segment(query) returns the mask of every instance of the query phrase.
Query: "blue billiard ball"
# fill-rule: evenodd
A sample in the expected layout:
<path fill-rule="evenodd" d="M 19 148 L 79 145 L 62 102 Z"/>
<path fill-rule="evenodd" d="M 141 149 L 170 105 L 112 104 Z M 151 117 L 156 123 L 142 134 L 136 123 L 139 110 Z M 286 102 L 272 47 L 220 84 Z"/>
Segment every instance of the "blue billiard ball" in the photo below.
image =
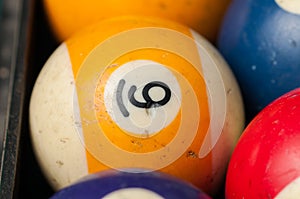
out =
<path fill-rule="evenodd" d="M 141 172 L 137 173 L 131 172 L 124 172 L 113 170 L 109 171 L 104 171 L 96 174 L 92 174 L 84 179 L 59 191 L 52 196 L 51 199 L 66 199 L 70 198 L 75 199 L 97 199 L 101 198 L 106 199 L 117 199 L 121 198 L 124 199 L 128 198 L 133 199 L 174 199 L 181 199 L 185 198 L 192 199 L 210 199 L 210 197 L 195 187 L 172 176 L 158 172 Z"/>
<path fill-rule="evenodd" d="M 234 0 L 229 7 L 223 21 L 218 39 L 217 46 L 231 67 L 238 80 L 244 99 L 247 116 L 250 119 L 269 103 L 283 94 L 295 88 L 300 86 L 300 1 L 274 0 Z"/>

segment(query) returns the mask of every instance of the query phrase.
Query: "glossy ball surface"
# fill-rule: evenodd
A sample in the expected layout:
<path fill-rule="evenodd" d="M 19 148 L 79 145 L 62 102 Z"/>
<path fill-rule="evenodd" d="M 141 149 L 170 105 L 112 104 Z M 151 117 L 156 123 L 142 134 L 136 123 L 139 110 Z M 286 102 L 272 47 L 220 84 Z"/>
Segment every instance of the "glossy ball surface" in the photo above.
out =
<path fill-rule="evenodd" d="M 300 94 L 300 89 L 295 89 L 277 99 L 260 112 L 247 127 L 240 138 L 231 158 L 227 174 L 226 187 L 226 198 L 230 199 L 241 198 L 249 199 L 256 198 L 268 198 L 287 199 L 298 198 L 300 193 L 299 184 L 300 186 Z"/>
<path fill-rule="evenodd" d="M 210 197 L 195 187 L 185 182 L 171 176 L 156 172 L 146 173 L 131 173 L 112 171 L 107 171 L 89 176 L 74 184 L 59 191 L 52 196 L 51 199 L 67 199 L 65 198 L 79 199 L 83 198 L 96 199 L 100 198 L 107 199 L 116 199 L 123 198 L 138 199 L 142 198 L 147 199 L 160 199 L 164 198 L 169 199 L 180 199 L 184 198 L 195 199 L 210 199 Z"/>
<path fill-rule="evenodd" d="M 261 110 L 272 101 L 287 92 L 295 88 L 300 86 L 300 23 L 300 5 L 298 1 L 276 0 L 234 0 L 227 11 L 224 19 L 218 39 L 218 48 L 231 67 L 236 77 L 241 88 L 246 110 L 247 117 L 251 119 Z"/>
<path fill-rule="evenodd" d="M 169 0 L 100 0 L 79 0 L 75 1 L 71 0 L 66 0 L 62 1 L 58 0 L 44 0 L 45 10 L 48 16 L 48 18 L 55 34 L 60 41 L 65 40 L 75 32 L 88 25 L 99 22 L 100 20 L 123 15 L 153 16 L 172 20 L 189 26 L 203 35 L 211 41 L 215 41 L 216 37 L 222 18 L 230 0 L 175 0 L 177 1 Z"/>

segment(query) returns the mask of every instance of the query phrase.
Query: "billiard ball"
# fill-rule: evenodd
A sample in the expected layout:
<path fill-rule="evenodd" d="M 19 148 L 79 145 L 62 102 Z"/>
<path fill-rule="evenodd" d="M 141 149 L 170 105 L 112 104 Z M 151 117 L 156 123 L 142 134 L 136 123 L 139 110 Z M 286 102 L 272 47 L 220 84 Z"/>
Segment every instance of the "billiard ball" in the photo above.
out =
<path fill-rule="evenodd" d="M 228 66 L 214 47 L 206 40 L 193 30 L 172 21 L 146 17 L 118 17 L 102 21 L 83 30 L 61 44 L 53 53 L 45 64 L 35 83 L 30 100 L 30 127 L 33 146 L 41 167 L 50 183 L 55 189 L 59 189 L 88 174 L 112 168 L 116 169 L 133 167 L 165 172 L 190 182 L 209 193 L 216 193 L 224 179 L 229 158 L 234 146 L 244 127 L 244 114 L 242 101 L 238 85 Z"/>
<path fill-rule="evenodd" d="M 218 39 L 218 48 L 231 67 L 240 85 L 245 105 L 247 118 L 250 120 L 269 103 L 285 93 L 295 88 L 300 86 L 300 11 L 300 5 L 298 1 L 276 0 L 267 0 L 263 1 L 255 0 L 234 0 L 226 12 Z"/>
<path fill-rule="evenodd" d="M 142 199 L 180 199 L 184 198 L 195 199 L 210 199 L 209 196 L 197 188 L 186 182 L 160 172 L 140 172 L 138 173 L 114 171 L 105 171 L 87 176 L 79 181 L 59 191 L 52 196 L 51 199 L 63 199 L 70 198 L 74 199 L 87 198 L 92 199 L 94 198 L 113 199 L 125 198 L 136 199 L 144 198 Z"/>
<path fill-rule="evenodd" d="M 247 127 L 240 138 L 231 158 L 228 169 L 226 181 L 226 198 L 230 199 L 239 198 L 249 199 L 258 198 L 265 198 L 288 199 L 299 198 L 300 194 L 300 139 L 300 89 L 298 88 L 287 93 L 275 100 L 260 112 L 251 122 Z"/>
<path fill-rule="evenodd" d="M 215 40 L 221 20 L 228 5 L 231 0 L 192 0 L 194 1 L 186 0 L 150 0 L 152 1 L 144 0 L 81 0 L 66 0 L 62 1 L 58 0 L 44 0 L 44 7 L 53 31 L 58 39 L 61 41 L 67 38 L 75 32 L 86 26 L 107 18 L 123 15 L 155 16 L 172 20 L 182 23 L 191 27 L 203 35 L 211 41 Z"/>

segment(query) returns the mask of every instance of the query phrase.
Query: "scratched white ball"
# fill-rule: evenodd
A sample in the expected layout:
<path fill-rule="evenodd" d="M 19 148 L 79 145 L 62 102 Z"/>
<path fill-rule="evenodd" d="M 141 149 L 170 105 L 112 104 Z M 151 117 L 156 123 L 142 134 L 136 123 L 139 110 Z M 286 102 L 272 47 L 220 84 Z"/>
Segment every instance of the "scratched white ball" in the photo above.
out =
<path fill-rule="evenodd" d="M 192 183 L 203 190 L 211 194 L 217 193 L 224 180 L 227 164 L 233 148 L 244 126 L 244 114 L 240 91 L 233 75 L 220 55 L 210 43 L 194 31 L 189 28 L 173 22 L 155 18 L 120 17 L 103 21 L 80 32 L 64 42 L 58 47 L 45 64 L 34 86 L 30 103 L 30 123 L 33 146 L 41 167 L 50 183 L 57 190 L 88 174 L 110 169 L 140 168 L 152 171 L 157 170 L 168 173 Z"/>

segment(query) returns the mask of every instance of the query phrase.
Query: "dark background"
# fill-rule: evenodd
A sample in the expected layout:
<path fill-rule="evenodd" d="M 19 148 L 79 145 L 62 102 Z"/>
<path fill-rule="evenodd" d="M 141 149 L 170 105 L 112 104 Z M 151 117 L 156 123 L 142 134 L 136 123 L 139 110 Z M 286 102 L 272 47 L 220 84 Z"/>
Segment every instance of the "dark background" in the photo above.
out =
<path fill-rule="evenodd" d="M 42 173 L 36 160 L 31 144 L 29 129 L 29 119 L 28 114 L 29 102 L 32 89 L 39 72 L 48 58 L 59 44 L 55 40 L 50 30 L 41 0 L 30 1 L 28 9 L 23 12 L 30 12 L 30 17 L 29 18 L 30 22 L 27 27 L 29 44 L 26 47 L 27 53 L 25 59 L 28 61 L 24 64 L 26 68 L 24 72 L 25 80 L 25 91 L 22 119 L 21 133 L 19 151 L 19 156 L 17 170 L 15 194 L 14 198 L 27 198 L 33 199 L 37 198 L 41 199 L 48 198 L 54 193 L 47 182 Z"/>

